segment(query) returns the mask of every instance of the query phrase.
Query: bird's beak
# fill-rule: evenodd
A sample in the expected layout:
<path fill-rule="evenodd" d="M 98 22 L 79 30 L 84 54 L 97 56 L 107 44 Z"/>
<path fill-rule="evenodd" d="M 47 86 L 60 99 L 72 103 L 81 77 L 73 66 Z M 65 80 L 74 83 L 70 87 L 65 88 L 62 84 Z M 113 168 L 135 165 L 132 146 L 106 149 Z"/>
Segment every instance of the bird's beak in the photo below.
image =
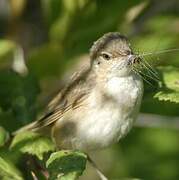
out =
<path fill-rule="evenodd" d="M 137 55 L 130 54 L 129 56 L 128 54 L 128 60 L 129 64 L 137 64 L 135 63 L 139 64 L 141 60 L 141 58 Z"/>

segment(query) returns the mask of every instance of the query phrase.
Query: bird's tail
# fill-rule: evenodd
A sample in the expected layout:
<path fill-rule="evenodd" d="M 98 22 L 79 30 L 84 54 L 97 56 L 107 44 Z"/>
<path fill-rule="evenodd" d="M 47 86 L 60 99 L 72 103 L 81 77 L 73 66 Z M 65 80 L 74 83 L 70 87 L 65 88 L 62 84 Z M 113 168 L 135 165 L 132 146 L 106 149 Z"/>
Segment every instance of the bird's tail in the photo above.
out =
<path fill-rule="evenodd" d="M 37 128 L 35 128 L 37 123 L 37 121 L 35 121 L 31 123 L 24 126 L 17 130 L 13 132 L 12 131 L 12 136 L 14 136 L 20 133 L 27 131 L 31 131 L 36 132 L 37 130 Z"/>

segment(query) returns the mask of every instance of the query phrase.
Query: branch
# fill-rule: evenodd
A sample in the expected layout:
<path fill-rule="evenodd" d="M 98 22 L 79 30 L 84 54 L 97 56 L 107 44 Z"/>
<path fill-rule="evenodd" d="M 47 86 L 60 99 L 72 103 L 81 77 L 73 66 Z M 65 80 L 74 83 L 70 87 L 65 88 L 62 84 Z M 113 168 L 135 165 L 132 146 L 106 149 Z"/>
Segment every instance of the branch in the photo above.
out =
<path fill-rule="evenodd" d="M 141 113 L 135 124 L 136 127 L 149 127 L 154 128 L 152 127 L 157 128 L 166 128 L 177 129 L 178 131 L 179 127 L 179 117 L 164 116 L 160 115 L 149 114 L 145 114 Z"/>

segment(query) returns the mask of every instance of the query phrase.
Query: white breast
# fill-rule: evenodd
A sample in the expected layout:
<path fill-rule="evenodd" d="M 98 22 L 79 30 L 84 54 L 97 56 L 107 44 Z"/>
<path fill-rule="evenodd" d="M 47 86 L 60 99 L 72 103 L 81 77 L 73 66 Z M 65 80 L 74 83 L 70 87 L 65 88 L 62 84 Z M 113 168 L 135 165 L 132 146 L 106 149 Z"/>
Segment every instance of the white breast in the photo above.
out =
<path fill-rule="evenodd" d="M 142 83 L 140 79 L 135 79 L 132 75 L 131 77 L 119 78 L 115 77 L 109 80 L 106 84 L 105 91 L 110 98 L 109 100 L 103 101 L 100 93 L 94 90 L 89 98 L 89 104 L 91 107 L 91 111 L 85 114 L 84 118 L 83 123 L 80 123 L 78 132 L 78 136 L 75 140 L 78 149 L 95 149 L 102 148 L 108 146 L 113 143 L 116 142 L 128 132 L 132 126 L 133 122 L 137 115 L 139 108 L 142 95 Z"/>

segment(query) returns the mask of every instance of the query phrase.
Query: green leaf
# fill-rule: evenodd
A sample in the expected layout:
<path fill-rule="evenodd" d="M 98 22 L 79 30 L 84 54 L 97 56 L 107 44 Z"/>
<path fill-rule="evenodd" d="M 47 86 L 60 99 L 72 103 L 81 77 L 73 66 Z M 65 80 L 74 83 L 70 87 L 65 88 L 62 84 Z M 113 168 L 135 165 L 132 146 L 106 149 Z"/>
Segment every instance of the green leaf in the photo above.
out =
<path fill-rule="evenodd" d="M 47 160 L 46 165 L 49 171 L 51 176 L 51 180 L 59 179 L 62 180 L 74 180 L 78 178 L 83 172 L 86 166 L 86 164 L 87 156 L 84 154 L 78 151 L 67 151 L 63 150 L 65 151 L 61 151 L 53 153 L 52 153 L 49 159 Z"/>
<path fill-rule="evenodd" d="M 55 146 L 52 141 L 48 138 L 32 132 L 24 132 L 16 135 L 12 142 L 11 147 L 12 150 L 17 150 L 23 153 L 27 153 L 32 155 L 36 155 L 41 161 L 43 158 L 44 153 L 46 153 L 50 151 L 54 151 L 55 147 Z"/>
<path fill-rule="evenodd" d="M 31 72 L 37 76 L 40 80 L 45 78 L 50 77 L 56 76 L 63 72 L 64 71 L 64 67 L 66 62 L 62 59 L 62 50 L 61 46 L 54 44 L 44 44 L 44 45 L 38 48 L 37 48 L 29 54 L 28 61 L 28 67 Z M 43 67 L 42 69 L 42 65 L 43 63 Z M 59 59 L 60 56 L 60 61 Z"/>
<path fill-rule="evenodd" d="M 158 98 L 160 101 L 168 101 L 172 102 L 179 103 L 179 92 L 170 91 L 166 92 L 168 91 L 161 91 L 157 93 L 156 93 L 154 97 Z"/>
<path fill-rule="evenodd" d="M 8 132 L 2 127 L 0 125 L 0 146 L 4 145 L 4 144 L 7 140 L 9 136 Z"/>
<path fill-rule="evenodd" d="M 23 180 L 23 178 L 20 173 L 10 162 L 6 161 L 2 158 L 0 156 L 0 179 L 3 180 L 13 180 L 11 179 L 16 180 Z"/>
<path fill-rule="evenodd" d="M 62 9 L 63 5 L 61 0 L 42 0 L 41 3 L 43 13 L 45 18 L 43 19 L 50 25 L 59 17 L 59 13 L 60 15 L 63 11 Z"/>
<path fill-rule="evenodd" d="M 13 62 L 13 52 L 15 48 L 15 43 L 11 41 L 2 39 L 0 39 L 0 67 L 1 69 L 5 69 L 11 67 Z"/>
<path fill-rule="evenodd" d="M 179 68 L 174 67 L 170 66 L 166 66 L 168 67 L 160 67 L 158 68 L 160 73 L 161 73 L 163 86 L 162 87 L 160 91 L 156 93 L 154 97 L 159 99 L 161 101 L 168 101 L 172 102 L 179 103 Z"/>
<path fill-rule="evenodd" d="M 7 54 L 14 49 L 15 45 L 12 41 L 6 40 L 0 40 L 0 57 L 1 57 Z"/>
<path fill-rule="evenodd" d="M 2 110 L 0 113 L 0 123 L 7 131 L 11 132 L 21 127 L 21 126 L 30 122 L 36 117 L 37 108 L 36 104 L 37 96 L 40 91 L 39 84 L 36 78 L 31 74 L 26 75 L 28 76 L 23 77 L 16 73 L 10 70 L 4 70 L 0 71 L 0 84 L 3 85 L 3 88 L 0 88 L 0 106 Z"/>

